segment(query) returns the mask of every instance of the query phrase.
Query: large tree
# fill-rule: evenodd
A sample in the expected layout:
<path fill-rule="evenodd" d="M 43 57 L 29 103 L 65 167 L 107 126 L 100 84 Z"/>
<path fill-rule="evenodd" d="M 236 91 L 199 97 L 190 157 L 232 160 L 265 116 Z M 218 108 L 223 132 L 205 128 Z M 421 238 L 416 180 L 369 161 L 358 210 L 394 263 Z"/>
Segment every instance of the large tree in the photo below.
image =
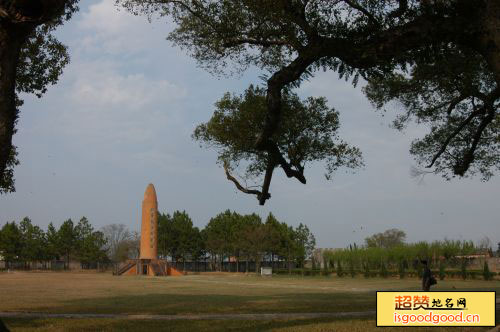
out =
<path fill-rule="evenodd" d="M 395 228 L 387 230 L 382 233 L 377 233 L 365 238 L 365 243 L 367 247 L 392 248 L 405 243 L 406 235 L 407 234 L 403 231 Z"/>
<path fill-rule="evenodd" d="M 6 268 L 10 267 L 9 263 L 19 260 L 22 253 L 23 244 L 22 239 L 22 234 L 17 224 L 14 221 L 5 223 L 0 232 L 0 251 L 4 261 L 6 262 Z"/>
<path fill-rule="evenodd" d="M 17 121 L 22 100 L 18 97 L 18 93 L 33 93 L 40 97 L 46 90 L 48 85 L 55 83 L 62 72 L 63 67 L 68 63 L 69 59 L 66 47 L 57 40 L 53 34 L 54 29 L 70 18 L 77 9 L 77 0 L 0 0 L 0 193 L 4 193 L 14 191 L 13 167 L 18 164 L 16 150 L 12 143 L 12 137 L 16 131 L 15 126 Z"/>
<path fill-rule="evenodd" d="M 217 72 L 228 68 L 228 62 L 239 64 L 238 70 L 254 65 L 269 72 L 266 82 L 266 112 L 263 125 L 247 138 L 253 141 L 255 151 L 268 155 L 265 179 L 271 178 L 275 166 L 281 166 L 287 175 L 304 182 L 303 170 L 295 168 L 292 160 L 286 160 L 286 151 L 281 151 L 275 136 L 283 126 L 283 91 L 298 84 L 319 69 L 337 71 L 341 77 L 351 77 L 355 84 L 361 75 L 368 83 L 366 93 L 378 108 L 393 100 L 399 101 L 407 112 L 395 122 L 400 127 L 411 118 L 429 125 L 430 133 L 412 145 L 411 152 L 418 162 L 445 176 L 466 176 L 478 172 L 487 180 L 498 167 L 500 159 L 498 152 L 499 137 L 500 61 L 500 2 L 496 0 L 421 0 L 241 0 L 227 1 L 205 0 L 116 0 L 134 13 L 172 17 L 177 24 L 169 39 L 189 52 L 203 66 Z M 260 196 L 264 199 L 270 198 L 265 181 Z"/>
<path fill-rule="evenodd" d="M 105 237 L 107 241 L 107 245 L 108 257 L 114 262 L 120 262 L 124 261 L 129 258 L 128 256 L 130 249 L 131 245 L 132 235 L 127 226 L 123 224 L 110 224 L 110 225 L 103 226 L 101 230 Z"/>

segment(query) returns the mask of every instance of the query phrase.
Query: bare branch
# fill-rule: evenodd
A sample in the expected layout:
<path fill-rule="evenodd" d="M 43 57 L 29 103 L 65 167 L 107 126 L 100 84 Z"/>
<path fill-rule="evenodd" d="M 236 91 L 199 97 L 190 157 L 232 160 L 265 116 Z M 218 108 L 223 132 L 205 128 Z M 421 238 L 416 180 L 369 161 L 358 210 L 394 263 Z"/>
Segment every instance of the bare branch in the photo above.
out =
<path fill-rule="evenodd" d="M 263 198 L 265 203 L 265 200 L 270 198 L 272 196 L 269 194 L 264 194 L 260 191 L 246 188 L 241 185 L 237 179 L 230 174 L 229 169 L 229 165 L 227 161 L 224 161 L 224 168 L 227 179 L 231 181 L 235 184 L 236 188 L 242 192 L 247 194 L 251 194 L 256 195 L 260 203 Z M 263 205 L 263 203 L 260 204 Z"/>

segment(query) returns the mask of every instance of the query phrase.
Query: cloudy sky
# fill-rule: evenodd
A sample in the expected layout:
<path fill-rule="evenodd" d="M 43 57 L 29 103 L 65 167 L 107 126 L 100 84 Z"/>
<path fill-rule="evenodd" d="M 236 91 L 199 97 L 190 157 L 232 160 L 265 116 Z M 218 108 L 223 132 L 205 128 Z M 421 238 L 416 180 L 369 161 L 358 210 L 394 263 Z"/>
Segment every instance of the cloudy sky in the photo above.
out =
<path fill-rule="evenodd" d="M 211 217 L 228 208 L 243 213 L 257 212 L 264 217 L 270 212 L 290 224 L 306 223 L 316 236 L 318 247 L 343 247 L 353 242 L 361 243 L 366 236 L 396 227 L 407 232 L 409 241 L 444 239 L 469 239 L 477 241 L 487 235 L 494 244 L 500 241 L 500 182 L 497 177 L 486 183 L 473 179 L 446 181 L 440 177 L 428 175 L 422 184 L 410 177 L 409 170 L 414 163 L 408 152 L 411 140 L 424 134 L 426 128 L 410 128 L 403 134 L 389 128 L 391 113 L 383 117 L 370 106 L 360 89 L 338 80 L 334 72 L 319 73 L 298 91 L 301 96 L 327 96 L 330 105 L 341 112 L 341 138 L 361 148 L 367 166 L 353 174 L 342 170 L 330 181 L 325 180 L 321 164 L 306 169 L 307 186 L 286 178 L 280 169 L 275 172 L 271 188 L 272 199 L 262 208 L 254 197 L 238 192 L 216 164 L 216 151 L 202 149 L 190 137 L 195 126 L 209 119 L 214 109 L 213 104 L 226 91 L 241 93 L 250 83 L 259 84 L 261 73 L 253 68 L 240 77 L 219 78 L 199 69 L 193 59 L 164 39 L 172 27 L 163 20 L 155 20 L 150 25 L 144 17 L 137 17 L 116 9 L 112 0 L 82 1 L 80 13 L 57 32 L 61 41 L 68 45 L 72 60 L 56 86 L 51 87 L 42 99 L 26 96 L 14 142 L 19 148 L 21 165 L 16 168 L 16 193 L 0 196 L 0 224 L 28 216 L 37 224 L 45 227 L 50 221 L 59 226 L 64 219 L 86 216 L 97 227 L 112 223 L 122 223 L 138 231 L 141 202 L 147 183 L 155 183 L 160 211 L 187 210 L 196 226 L 203 227 Z"/>

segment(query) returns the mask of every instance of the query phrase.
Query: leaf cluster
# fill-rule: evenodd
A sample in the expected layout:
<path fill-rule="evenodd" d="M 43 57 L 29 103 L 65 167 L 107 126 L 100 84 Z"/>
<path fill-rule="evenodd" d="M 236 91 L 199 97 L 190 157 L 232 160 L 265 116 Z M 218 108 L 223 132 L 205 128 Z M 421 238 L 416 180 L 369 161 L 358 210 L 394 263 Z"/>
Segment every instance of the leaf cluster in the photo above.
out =
<path fill-rule="evenodd" d="M 272 136 L 273 141 L 277 143 L 278 148 L 287 158 L 290 164 L 299 170 L 303 170 L 307 162 L 320 161 L 326 161 L 326 176 L 330 177 L 335 170 L 342 166 L 350 168 L 355 168 L 362 165 L 361 152 L 356 148 L 351 146 L 339 139 L 338 134 L 339 124 L 338 113 L 333 109 L 328 108 L 325 98 L 309 98 L 302 100 L 294 93 L 284 91 L 281 112 L 282 120 L 278 129 Z M 255 148 L 255 140 L 265 122 L 266 112 L 265 90 L 258 87 L 250 86 L 242 96 L 235 96 L 227 93 L 215 104 L 216 109 L 212 117 L 208 122 L 197 126 L 192 137 L 203 145 L 217 149 L 219 161 L 229 163 L 234 166 L 243 161 L 248 162 L 244 178 L 256 178 L 263 174 L 267 166 L 267 154 Z"/>

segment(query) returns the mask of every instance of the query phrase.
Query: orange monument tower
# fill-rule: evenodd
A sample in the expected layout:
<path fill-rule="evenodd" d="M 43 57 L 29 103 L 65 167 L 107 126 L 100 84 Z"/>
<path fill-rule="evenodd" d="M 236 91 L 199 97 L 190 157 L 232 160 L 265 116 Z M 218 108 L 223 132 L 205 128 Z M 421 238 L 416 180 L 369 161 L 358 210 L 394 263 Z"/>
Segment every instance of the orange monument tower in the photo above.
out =
<path fill-rule="evenodd" d="M 142 204 L 141 238 L 140 249 L 140 259 L 143 260 L 147 259 L 152 260 L 157 259 L 158 220 L 158 206 L 156 192 L 153 184 L 151 183 L 147 186 Z"/>
<path fill-rule="evenodd" d="M 119 275 L 134 275 L 138 274 L 159 276 L 172 275 L 181 275 L 183 274 L 171 267 L 167 261 L 158 259 L 158 205 L 156 193 L 154 185 L 150 183 L 146 189 L 142 203 L 141 233 L 140 246 L 140 252 L 139 259 L 129 260 L 115 273 Z"/>

